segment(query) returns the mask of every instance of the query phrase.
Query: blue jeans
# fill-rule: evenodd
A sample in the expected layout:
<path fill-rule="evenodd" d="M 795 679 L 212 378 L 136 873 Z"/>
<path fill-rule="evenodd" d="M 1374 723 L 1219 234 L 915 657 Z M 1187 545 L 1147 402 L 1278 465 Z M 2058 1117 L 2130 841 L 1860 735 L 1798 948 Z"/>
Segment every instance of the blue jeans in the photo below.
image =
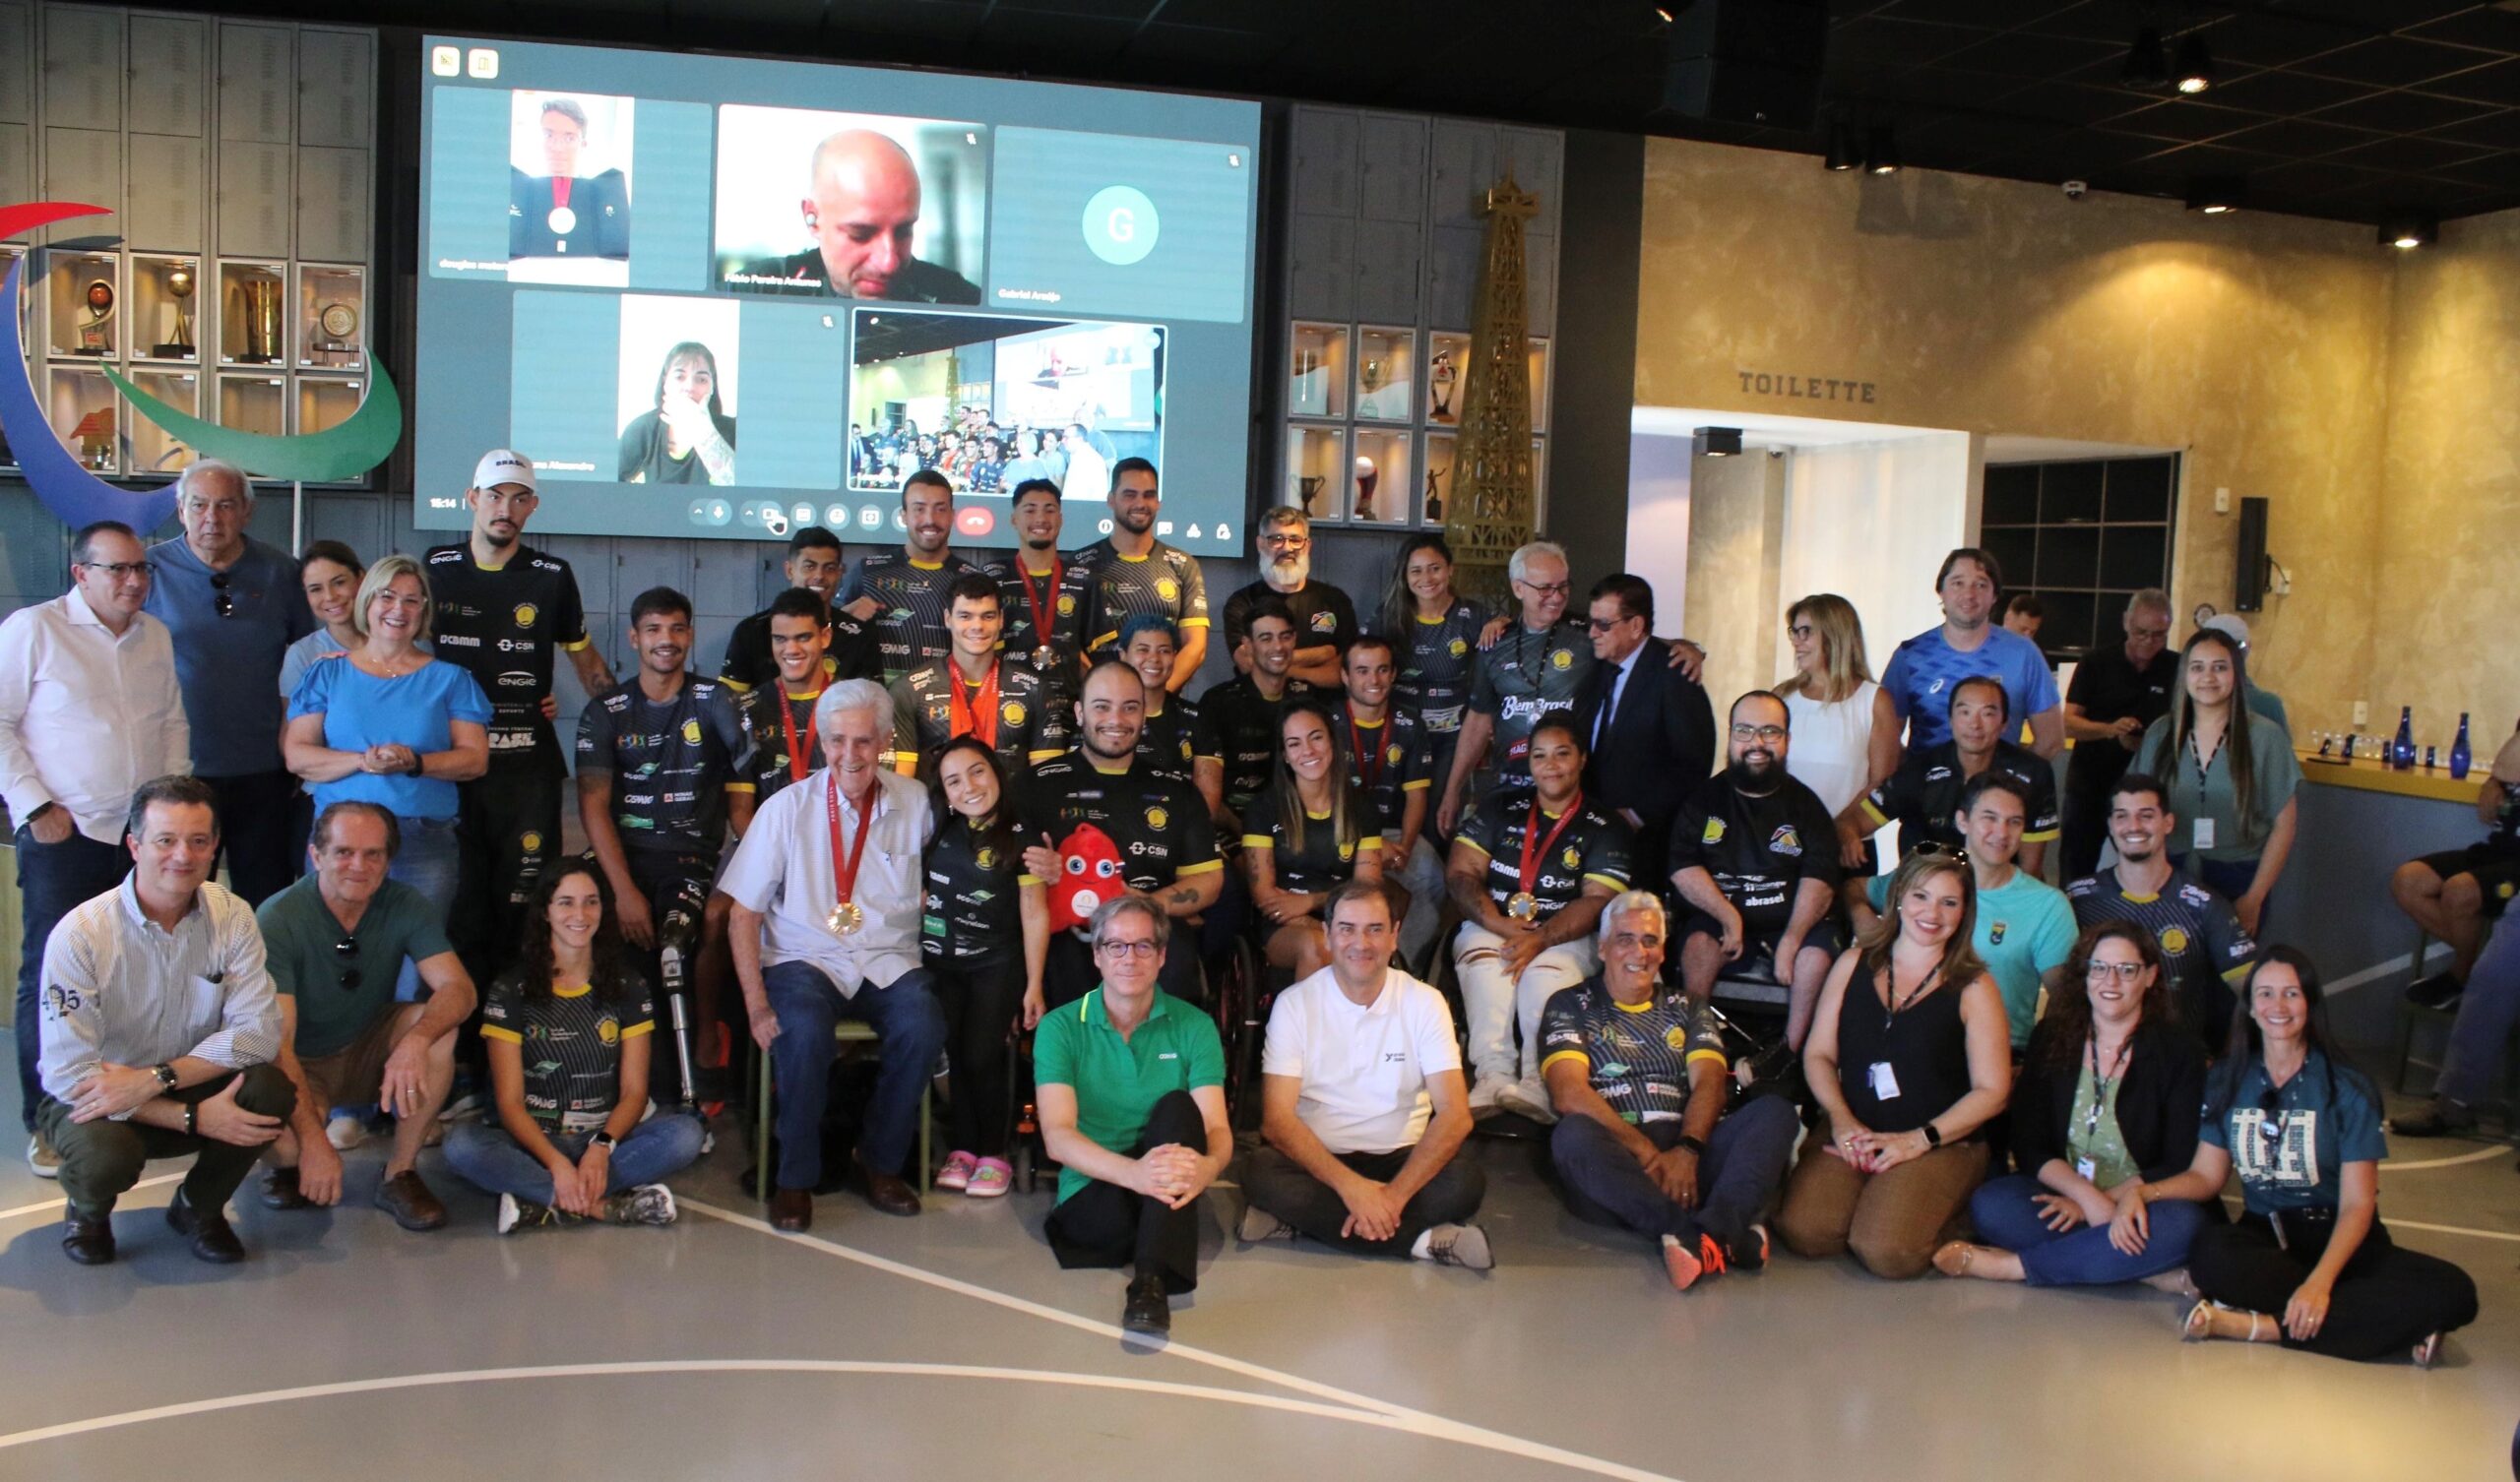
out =
<path fill-rule="evenodd" d="M 388 876 L 418 891 L 437 909 L 441 925 L 445 926 L 457 893 L 459 851 L 456 820 L 398 817 L 400 845 Z M 417 1002 L 422 985 L 415 964 L 407 958 L 402 966 L 397 983 L 397 1002 Z"/>
<path fill-rule="evenodd" d="M 451 1124 L 442 1148 L 447 1163 L 463 1178 L 485 1191 L 548 1206 L 554 1200 L 551 1172 L 493 1120 Z M 620 1139 L 609 1163 L 607 1194 L 661 1181 L 698 1159 L 706 1131 L 697 1116 L 661 1111 Z M 584 1154 L 587 1135 L 546 1133 L 551 1142 L 574 1162 Z"/>
<path fill-rule="evenodd" d="M 1701 1234 L 1712 1234 L 1733 1250 L 1746 1250 L 1747 1231 L 1782 1185 L 1799 1127 L 1792 1102 L 1781 1096 L 1761 1095 L 1725 1114 L 1708 1139 L 1707 1152 L 1699 1159 L 1697 1206 L 1689 1209 L 1668 1197 L 1610 1132 L 1586 1115 L 1563 1116 L 1551 1132 L 1549 1151 L 1573 1211 L 1591 1222 L 1620 1225 L 1648 1236 L 1673 1235 L 1692 1248 Z M 1677 1119 L 1644 1124 L 1638 1130 L 1665 1151 L 1675 1144 L 1685 1125 Z"/>
<path fill-rule="evenodd" d="M 39 843 L 23 824 L 14 837 L 22 895 L 22 954 L 15 1004 L 14 1031 L 23 1124 L 30 1134 L 35 1130 L 39 1106 L 44 1099 L 38 1073 L 40 1019 L 39 989 L 45 945 L 57 921 L 78 905 L 118 886 L 131 867 L 131 857 L 123 846 L 96 842 L 75 829 L 58 844 Z"/>
<path fill-rule="evenodd" d="M 779 1150 L 776 1178 L 780 1188 L 812 1190 L 822 1179 L 821 1125 L 827 1099 L 829 1070 L 838 1056 L 837 1023 L 844 1019 L 863 1020 L 877 1031 L 878 1077 L 858 1144 L 858 1157 L 869 1169 L 898 1174 L 910 1157 L 920 1100 L 947 1035 L 946 1019 L 924 968 L 909 971 L 884 988 L 865 982 L 853 997 L 844 999 L 830 978 L 809 962 L 791 961 L 765 968 L 762 980 L 780 1028 L 770 1050 L 776 1095 L 775 1128 Z"/>
<path fill-rule="evenodd" d="M 2110 1243 L 2108 1226 L 2081 1225 L 2063 1235 L 2049 1229 L 2041 1218 L 2035 1197 L 2049 1192 L 2031 1174 L 2014 1174 L 1991 1180 L 1979 1188 L 1971 1203 L 1971 1216 L 1982 1240 L 2020 1256 L 2028 1285 L 2106 1285 L 2131 1281 L 2185 1266 L 2194 1238 L 2213 1216 L 2206 1205 L 2194 1202 L 2167 1200 L 2148 1205 L 2149 1234 L 2142 1254 L 2128 1257 Z"/>

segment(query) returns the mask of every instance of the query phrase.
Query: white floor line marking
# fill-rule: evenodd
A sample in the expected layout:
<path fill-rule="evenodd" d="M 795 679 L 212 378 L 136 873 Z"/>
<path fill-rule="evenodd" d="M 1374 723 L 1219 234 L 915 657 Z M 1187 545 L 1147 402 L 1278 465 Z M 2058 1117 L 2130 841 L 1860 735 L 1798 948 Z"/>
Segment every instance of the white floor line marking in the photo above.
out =
<path fill-rule="evenodd" d="M 2468 1153 L 2422 1161 L 2410 1162 L 2381 1161 L 2378 1166 L 2381 1173 L 2414 1171 L 2455 1166 L 2488 1160 L 2510 1153 L 2512 1149 L 2505 1145 L 2495 1143 Z"/>
<path fill-rule="evenodd" d="M 62 1423 L 0 1436 L 2 1450 L 158 1421 L 277 1403 L 431 1387 L 523 1380 L 714 1373 L 787 1373 L 901 1376 L 1034 1383 L 1216 1401 L 1368 1426 L 1510 1453 L 1610 1475 L 1669 1482 L 1653 1475 L 1407 1411 L 1394 1414 L 1265 1393 L 1128 1377 L 1006 1367 L 862 1360 L 657 1360 L 456 1371 L 338 1382 L 194 1400 Z"/>
<path fill-rule="evenodd" d="M 2466 1236 L 2491 1240 L 2520 1243 L 2520 1233 L 2482 1230 L 2468 1227 L 2404 1220 L 2393 1217 L 2385 1217 L 2384 1222 L 2390 1230 L 2408 1229 Z"/>
<path fill-rule="evenodd" d="M 1276 1369 L 1166 1339 L 1156 1351 L 1374 1414 L 1419 1435 L 1448 1440 L 1631 1482 L 1673 1482 L 1665 1475 L 1591 1456 L 1375 1398 Z M 679 1207 L 912 1280 L 1097 1335 L 1127 1341 L 1131 1338 L 1118 1327 L 849 1247 L 816 1235 L 782 1233 L 762 1219 L 678 1196 Z"/>
<path fill-rule="evenodd" d="M 2358 988 L 2367 983 L 2382 980 L 2396 973 L 2420 966 L 2415 960 L 2413 953 L 2401 954 L 2325 984 L 2324 991 L 2330 995 Z M 2445 944 L 2433 942 L 2426 953 L 2425 961 L 2449 955 L 2451 949 Z"/>
<path fill-rule="evenodd" d="M 25 1215 L 62 1209 L 67 1204 L 66 1196 L 0 1210 L 0 1221 Z M 188 1175 L 178 1172 L 141 1180 L 132 1187 L 142 1189 L 178 1181 Z"/>

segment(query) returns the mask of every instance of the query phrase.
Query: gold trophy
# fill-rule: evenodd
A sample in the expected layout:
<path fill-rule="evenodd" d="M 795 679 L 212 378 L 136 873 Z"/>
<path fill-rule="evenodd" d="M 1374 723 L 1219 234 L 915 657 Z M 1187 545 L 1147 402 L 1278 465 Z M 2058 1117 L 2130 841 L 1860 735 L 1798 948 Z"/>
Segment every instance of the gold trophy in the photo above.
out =
<path fill-rule="evenodd" d="M 277 278 L 253 276 L 235 285 L 235 296 L 241 301 L 244 350 L 237 358 L 240 363 L 271 364 L 280 362 L 282 284 Z"/>
<path fill-rule="evenodd" d="M 197 349 L 193 341 L 187 306 L 197 290 L 195 269 L 189 264 L 178 264 L 167 270 L 163 278 L 165 293 L 173 303 L 174 321 L 170 340 L 154 345 L 152 352 L 155 358 L 188 360 L 195 358 Z"/>

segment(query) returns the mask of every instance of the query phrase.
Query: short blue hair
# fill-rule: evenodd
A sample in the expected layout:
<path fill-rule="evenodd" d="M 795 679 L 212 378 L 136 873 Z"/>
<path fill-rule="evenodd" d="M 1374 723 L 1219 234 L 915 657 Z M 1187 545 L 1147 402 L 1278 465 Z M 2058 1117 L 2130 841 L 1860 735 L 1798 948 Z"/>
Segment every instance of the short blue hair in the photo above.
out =
<path fill-rule="evenodd" d="M 1140 634 L 1151 631 L 1161 631 L 1178 648 L 1181 641 L 1179 628 L 1168 616 L 1155 612 L 1142 612 L 1131 616 L 1124 621 L 1118 633 L 1117 646 L 1124 649 Z"/>

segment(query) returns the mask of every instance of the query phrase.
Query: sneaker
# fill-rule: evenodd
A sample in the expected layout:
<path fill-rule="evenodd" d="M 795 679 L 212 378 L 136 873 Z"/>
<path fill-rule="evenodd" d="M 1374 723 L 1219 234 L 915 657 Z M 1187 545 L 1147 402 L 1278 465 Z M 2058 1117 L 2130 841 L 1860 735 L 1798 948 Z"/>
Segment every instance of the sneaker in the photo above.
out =
<path fill-rule="evenodd" d="M 1514 1082 L 1502 1075 L 1483 1072 L 1478 1075 L 1468 1096 L 1468 1104 L 1474 1119 L 1484 1119 L 1494 1116 L 1500 1110 L 1499 1097 L 1504 1088 Z"/>
<path fill-rule="evenodd" d="M 964 1192 L 968 1198 L 988 1199 L 1003 1197 L 1012 1189 L 1013 1167 L 1007 1160 L 993 1157 L 984 1157 L 979 1159 Z"/>
<path fill-rule="evenodd" d="M 559 1212 L 551 1206 L 518 1200 L 513 1194 L 502 1194 L 498 1204 L 495 1224 L 496 1233 L 505 1236 L 527 1229 L 556 1225 L 561 1219 Z"/>
<path fill-rule="evenodd" d="M 1667 1234 L 1662 1237 L 1662 1253 L 1667 1272 L 1675 1290 L 1686 1291 L 1704 1276 L 1722 1273 L 1728 1267 L 1724 1247 L 1711 1235 L 1702 1233 L 1694 1251 L 1675 1236 Z"/>
<path fill-rule="evenodd" d="M 941 1169 L 934 1176 L 933 1187 L 939 1190 L 954 1192 L 967 1191 L 977 1166 L 977 1157 L 969 1151 L 957 1150 L 951 1152 Z"/>
<path fill-rule="evenodd" d="M 608 1224 L 663 1226 L 675 1223 L 679 1211 L 670 1191 L 663 1184 L 646 1184 L 609 1196 L 603 1202 L 603 1218 Z"/>
<path fill-rule="evenodd" d="M 1425 1259 L 1435 1264 L 1480 1271 L 1491 1270 L 1495 1265 L 1486 1233 L 1477 1224 L 1458 1224 L 1446 1223 L 1429 1228 Z"/>
<path fill-rule="evenodd" d="M 329 1119 L 326 1126 L 326 1139 L 335 1149 L 346 1151 L 358 1147 L 368 1140 L 369 1133 L 363 1118 L 346 1114 L 336 1114 Z"/>
<path fill-rule="evenodd" d="M 61 1163 L 60 1155 L 43 1134 L 38 1132 L 31 1137 L 27 1151 L 27 1160 L 33 1175 L 42 1179 L 57 1180 Z"/>
<path fill-rule="evenodd" d="M 2428 1106 L 2409 1116 L 2390 1119 L 2387 1131 L 2397 1135 L 2415 1138 L 2427 1138 L 2463 1136 L 2475 1130 L 2475 1119 L 2472 1109 L 2447 1097 L 2436 1097 Z"/>
<path fill-rule="evenodd" d="M 1744 1239 L 1737 1242 L 1728 1242 L 1726 1268 L 1730 1270 L 1752 1271 L 1763 1269 L 1770 1260 L 1772 1248 L 1769 1232 L 1763 1224 L 1753 1223 L 1747 1227 Z"/>
<path fill-rule="evenodd" d="M 1538 1076 L 1502 1085 L 1496 1095 L 1499 1108 L 1544 1126 L 1553 1125 L 1558 1119 L 1544 1081 Z"/>
<path fill-rule="evenodd" d="M 2465 985 L 2446 970 L 2414 982 L 2407 991 L 2406 1002 L 2412 1006 L 2438 1012 L 2453 1009 L 2463 995 Z"/>
<path fill-rule="evenodd" d="M 1248 1245 L 1279 1238 L 1292 1239 L 1296 1233 L 1293 1227 L 1269 1211 L 1257 1205 L 1245 1203 L 1236 1233 L 1238 1241 Z"/>

